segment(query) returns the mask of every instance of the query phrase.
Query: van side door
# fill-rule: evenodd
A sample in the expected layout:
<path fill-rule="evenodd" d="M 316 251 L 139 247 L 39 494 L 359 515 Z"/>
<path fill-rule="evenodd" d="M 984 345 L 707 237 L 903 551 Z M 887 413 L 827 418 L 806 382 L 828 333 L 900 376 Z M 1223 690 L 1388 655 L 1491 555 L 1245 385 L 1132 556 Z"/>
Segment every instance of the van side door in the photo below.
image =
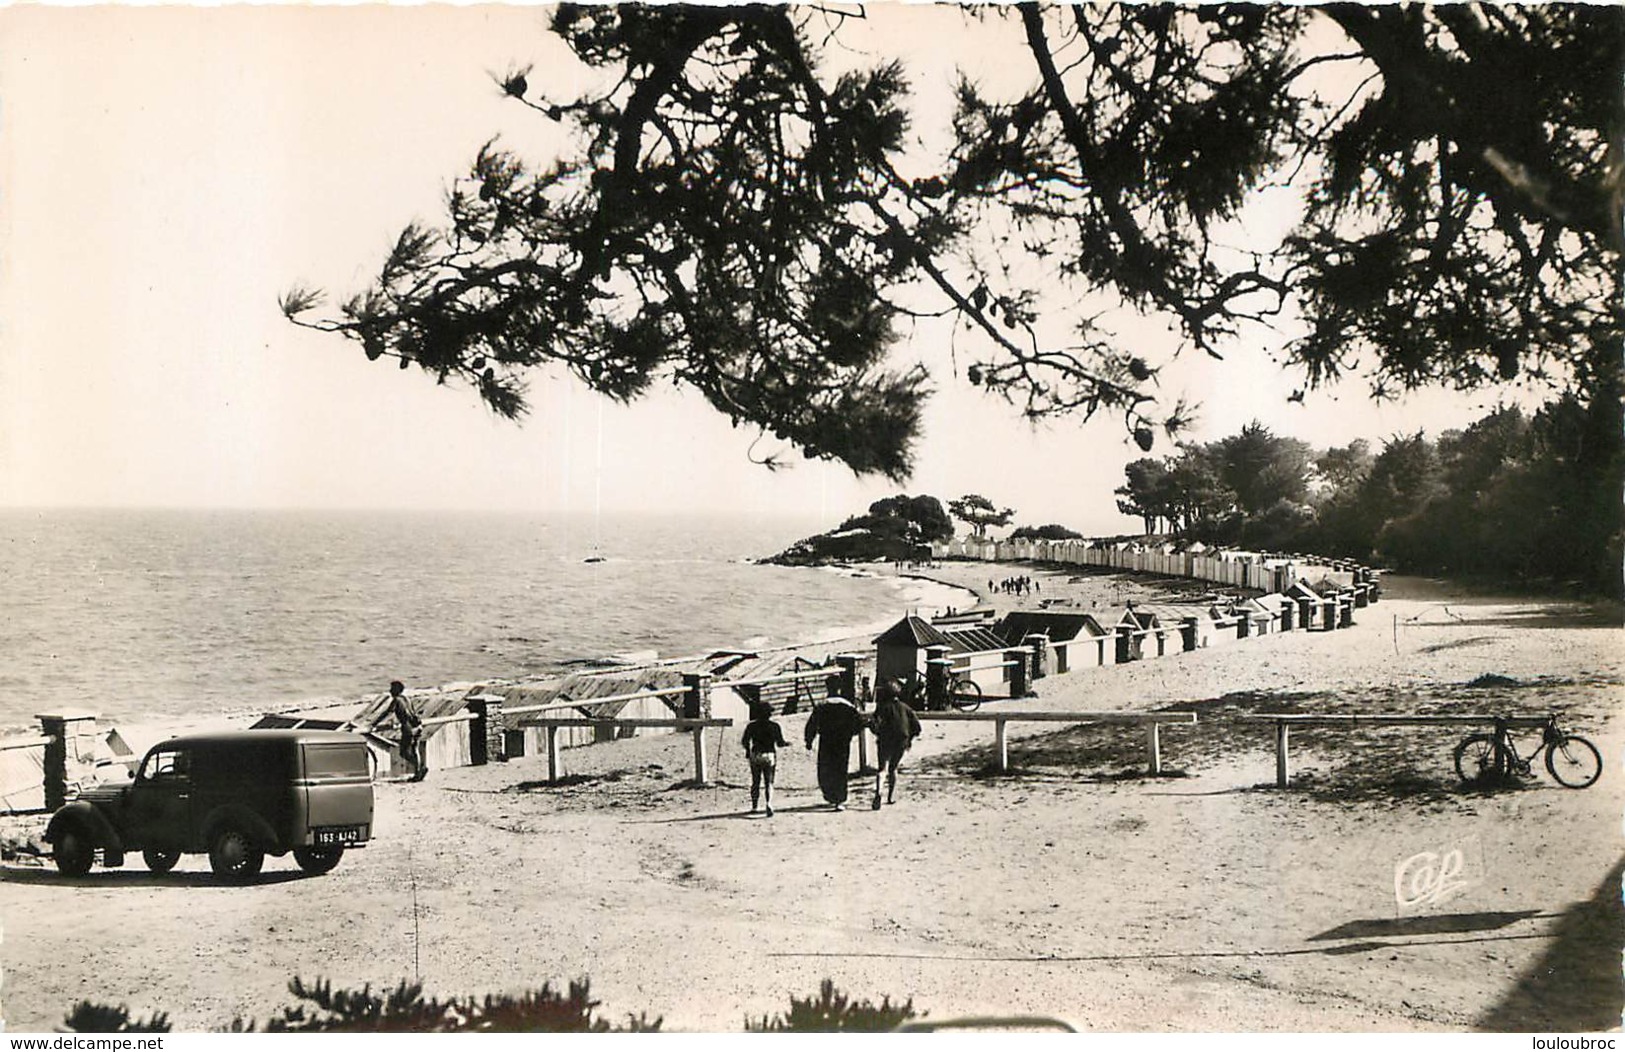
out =
<path fill-rule="evenodd" d="M 183 746 L 157 749 L 148 755 L 129 790 L 124 835 L 126 848 L 188 849 L 195 807 L 193 770 L 196 758 L 191 747 Z"/>

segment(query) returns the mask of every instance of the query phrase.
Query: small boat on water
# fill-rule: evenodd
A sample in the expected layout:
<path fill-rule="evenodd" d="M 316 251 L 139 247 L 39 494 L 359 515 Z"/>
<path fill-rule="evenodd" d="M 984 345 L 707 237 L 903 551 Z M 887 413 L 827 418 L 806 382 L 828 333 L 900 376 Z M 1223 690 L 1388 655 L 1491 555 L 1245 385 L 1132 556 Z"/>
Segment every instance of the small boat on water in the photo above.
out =
<path fill-rule="evenodd" d="M 595 554 L 587 557 L 582 561 L 586 564 L 607 562 L 607 557 Z"/>

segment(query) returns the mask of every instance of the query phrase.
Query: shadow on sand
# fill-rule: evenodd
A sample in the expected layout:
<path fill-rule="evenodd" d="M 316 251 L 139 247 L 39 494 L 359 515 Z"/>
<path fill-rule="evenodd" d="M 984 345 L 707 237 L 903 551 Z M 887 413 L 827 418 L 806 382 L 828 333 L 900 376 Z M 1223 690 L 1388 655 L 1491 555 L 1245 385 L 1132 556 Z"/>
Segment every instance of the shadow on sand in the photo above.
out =
<path fill-rule="evenodd" d="M 234 882 L 223 881 L 210 872 L 192 871 L 158 874 L 138 869 L 95 870 L 82 877 L 66 876 L 53 869 L 9 865 L 0 870 L 0 881 L 32 885 L 82 887 L 90 889 L 163 887 L 229 889 L 277 884 L 307 879 L 313 876 L 298 870 L 283 870 L 262 873 L 251 879 Z"/>
<path fill-rule="evenodd" d="M 1352 921 L 1310 937 L 1308 942 L 1360 938 L 1395 937 L 1499 930 L 1519 921 L 1544 916 L 1538 910 L 1483 912 Z"/>
<path fill-rule="evenodd" d="M 740 810 L 648 820 L 629 824 L 675 824 L 710 821 L 741 820 L 755 821 L 768 819 L 766 815 L 761 813 L 755 814 Z M 775 805 L 774 816 L 790 814 L 821 813 L 833 814 L 832 808 L 827 803 L 816 803 L 781 807 Z M 850 799 L 847 806 L 847 810 L 860 810 Z M 866 801 L 860 809 L 869 810 L 868 805 Z"/>
<path fill-rule="evenodd" d="M 1608 1031 L 1619 1027 L 1625 1004 L 1625 991 L 1622 987 L 1621 954 L 1625 946 L 1625 907 L 1621 901 L 1621 874 L 1625 864 L 1625 857 L 1615 864 L 1591 898 L 1568 909 L 1556 926 L 1551 947 L 1517 982 L 1500 1003 L 1475 1022 L 1480 1029 L 1501 1032 L 1559 1031 L 1563 1032 Z"/>

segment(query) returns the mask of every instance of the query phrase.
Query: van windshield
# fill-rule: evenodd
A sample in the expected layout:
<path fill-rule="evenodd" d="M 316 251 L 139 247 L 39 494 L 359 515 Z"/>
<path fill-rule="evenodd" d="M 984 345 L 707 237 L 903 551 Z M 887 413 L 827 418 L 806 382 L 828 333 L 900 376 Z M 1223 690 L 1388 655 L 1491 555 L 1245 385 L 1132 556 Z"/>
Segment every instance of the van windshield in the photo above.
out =
<path fill-rule="evenodd" d="M 370 773 L 368 749 L 362 744 L 305 744 L 304 749 L 307 777 L 368 777 Z"/>

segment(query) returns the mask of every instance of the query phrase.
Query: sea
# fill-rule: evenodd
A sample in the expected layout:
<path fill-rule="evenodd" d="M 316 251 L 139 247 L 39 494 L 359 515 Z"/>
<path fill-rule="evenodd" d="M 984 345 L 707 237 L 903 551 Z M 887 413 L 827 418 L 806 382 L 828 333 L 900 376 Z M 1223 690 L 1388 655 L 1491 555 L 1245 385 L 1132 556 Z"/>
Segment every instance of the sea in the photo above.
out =
<path fill-rule="evenodd" d="M 830 525 L 779 519 L 732 519 L 720 516 L 542 515 L 469 512 L 374 512 L 219 510 L 0 510 L 0 733 L 37 728 L 37 714 L 67 709 L 95 711 L 105 725 L 185 725 L 362 699 L 383 692 L 392 678 L 416 688 L 546 676 L 607 659 L 679 658 L 722 649 L 762 649 L 843 639 L 880 630 L 906 613 L 967 604 L 966 593 L 879 564 L 856 568 L 788 568 L 754 562 Z"/>

